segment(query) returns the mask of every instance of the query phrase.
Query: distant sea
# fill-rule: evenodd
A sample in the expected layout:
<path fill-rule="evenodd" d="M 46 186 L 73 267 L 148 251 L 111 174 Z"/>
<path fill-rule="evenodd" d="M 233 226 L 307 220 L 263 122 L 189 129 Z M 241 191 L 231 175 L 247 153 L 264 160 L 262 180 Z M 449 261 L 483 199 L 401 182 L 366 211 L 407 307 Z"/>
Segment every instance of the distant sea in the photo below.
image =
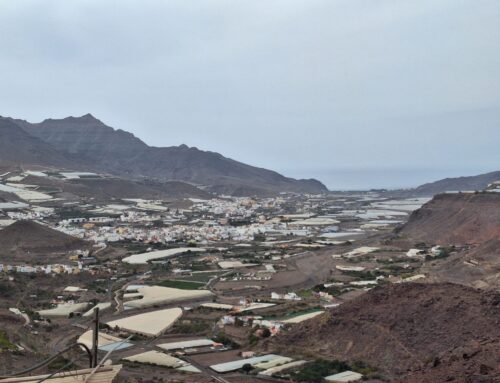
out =
<path fill-rule="evenodd" d="M 487 170 L 475 169 L 477 170 L 449 169 L 384 169 L 380 168 L 372 169 L 361 169 L 358 168 L 354 169 L 288 170 L 283 170 L 282 174 L 295 178 L 313 178 L 317 179 L 323 183 L 331 190 L 356 190 L 412 188 L 426 183 L 436 181 L 445 178 L 475 175 L 487 172 Z"/>

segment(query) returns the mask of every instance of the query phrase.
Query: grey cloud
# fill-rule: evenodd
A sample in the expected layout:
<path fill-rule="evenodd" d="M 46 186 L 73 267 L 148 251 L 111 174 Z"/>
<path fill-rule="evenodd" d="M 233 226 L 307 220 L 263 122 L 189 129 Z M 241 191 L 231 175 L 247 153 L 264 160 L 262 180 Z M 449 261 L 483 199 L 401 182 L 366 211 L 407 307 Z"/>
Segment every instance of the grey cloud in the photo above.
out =
<path fill-rule="evenodd" d="M 45 118 L 92 113 L 110 125 L 130 131 L 150 144 L 166 146 L 183 143 L 218 152 L 252 164 L 303 175 L 312 169 L 343 169 L 367 167 L 462 169 L 466 171 L 492 170 L 500 159 L 500 153 L 493 143 L 500 142 L 500 69 L 499 28 L 500 4 L 494 0 L 426 0 L 417 2 L 354 0 L 320 1 L 273 0 L 265 1 L 113 1 L 91 0 L 58 1 L 2 0 L 0 4 L 0 114 L 38 121 Z"/>

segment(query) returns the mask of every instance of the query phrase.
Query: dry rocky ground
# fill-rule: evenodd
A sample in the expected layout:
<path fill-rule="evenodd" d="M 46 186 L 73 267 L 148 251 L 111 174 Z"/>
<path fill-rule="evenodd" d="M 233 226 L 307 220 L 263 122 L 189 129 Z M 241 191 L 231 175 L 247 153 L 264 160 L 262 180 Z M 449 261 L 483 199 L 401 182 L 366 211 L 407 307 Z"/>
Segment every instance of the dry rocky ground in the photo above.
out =
<path fill-rule="evenodd" d="M 270 341 L 265 348 L 269 351 L 286 352 L 309 357 L 319 357 L 350 361 L 361 361 L 378 368 L 381 375 L 393 380 L 439 382 L 444 375 L 453 377 L 457 382 L 476 381 L 493 382 L 500 378 L 500 293 L 488 292 L 454 284 L 424 284 L 410 283 L 378 287 L 358 298 L 309 321 L 304 322 Z M 475 375 L 487 380 L 474 380 Z"/>
<path fill-rule="evenodd" d="M 22 263 L 26 262 L 31 265 L 44 264 L 66 261 L 68 252 L 72 250 L 82 250 L 90 248 L 91 244 L 85 241 L 68 235 L 33 221 L 26 221 L 22 220 L 16 222 L 0 231 L 0 258 L 2 263 Z"/>
<path fill-rule="evenodd" d="M 397 233 L 400 241 L 406 241 L 411 244 L 422 242 L 435 245 L 454 245 L 477 244 L 500 237 L 500 193 L 494 193 L 480 192 L 482 193 L 443 194 L 435 196 L 431 201 L 412 213 L 407 223 Z"/>

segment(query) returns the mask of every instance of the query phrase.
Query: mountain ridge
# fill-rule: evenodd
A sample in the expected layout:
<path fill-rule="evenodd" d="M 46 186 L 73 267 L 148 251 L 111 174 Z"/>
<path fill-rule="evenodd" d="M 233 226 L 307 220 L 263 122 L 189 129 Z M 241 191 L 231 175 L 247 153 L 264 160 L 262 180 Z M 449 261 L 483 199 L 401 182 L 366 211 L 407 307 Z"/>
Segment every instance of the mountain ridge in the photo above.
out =
<path fill-rule="evenodd" d="M 66 166 L 79 167 L 70 157 L 65 156 L 48 144 L 37 138 L 30 135 L 26 132 L 18 127 L 12 120 L 6 119 L 0 117 L 0 164 L 5 165 L 19 165 L 23 164 L 30 165 L 55 166 Z"/>
<path fill-rule="evenodd" d="M 227 194 L 250 195 L 254 194 L 270 195 L 282 192 L 311 193 L 323 193 L 329 191 L 319 180 L 298 180 L 284 176 L 274 171 L 245 164 L 226 157 L 216 152 L 205 151 L 185 145 L 165 147 L 149 146 L 133 134 L 120 129 L 112 128 L 90 114 L 79 117 L 68 117 L 61 119 L 46 119 L 38 123 L 31 123 L 25 120 L 9 118 L 2 118 L 18 126 L 29 135 L 49 145 L 62 155 L 69 159 L 78 158 L 78 163 L 81 167 L 110 173 L 114 175 L 135 178 L 153 178 L 163 181 L 182 181 L 205 187 L 209 190 Z"/>
<path fill-rule="evenodd" d="M 396 234 L 413 245 L 420 242 L 435 245 L 455 245 L 478 244 L 500 237 L 500 193 L 479 192 L 477 193 L 460 193 L 439 194 L 420 208 L 412 212 L 407 222 L 395 230 Z"/>
<path fill-rule="evenodd" d="M 493 172 L 483 173 L 478 175 L 446 178 L 436 181 L 423 184 L 414 189 L 416 193 L 424 195 L 433 195 L 451 191 L 464 191 L 483 190 L 491 183 L 500 180 L 500 171 L 491 171 Z"/>

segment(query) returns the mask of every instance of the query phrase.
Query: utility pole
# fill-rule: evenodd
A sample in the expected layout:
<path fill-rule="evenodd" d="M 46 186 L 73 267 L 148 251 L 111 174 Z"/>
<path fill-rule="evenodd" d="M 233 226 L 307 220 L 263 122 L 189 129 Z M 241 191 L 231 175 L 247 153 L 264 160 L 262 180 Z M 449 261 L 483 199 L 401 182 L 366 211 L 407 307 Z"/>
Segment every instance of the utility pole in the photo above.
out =
<path fill-rule="evenodd" d="M 98 346 L 99 324 L 99 309 L 97 306 L 94 310 L 94 328 L 93 332 L 92 351 L 92 366 L 90 367 L 97 367 L 98 360 L 97 358 Z"/>

